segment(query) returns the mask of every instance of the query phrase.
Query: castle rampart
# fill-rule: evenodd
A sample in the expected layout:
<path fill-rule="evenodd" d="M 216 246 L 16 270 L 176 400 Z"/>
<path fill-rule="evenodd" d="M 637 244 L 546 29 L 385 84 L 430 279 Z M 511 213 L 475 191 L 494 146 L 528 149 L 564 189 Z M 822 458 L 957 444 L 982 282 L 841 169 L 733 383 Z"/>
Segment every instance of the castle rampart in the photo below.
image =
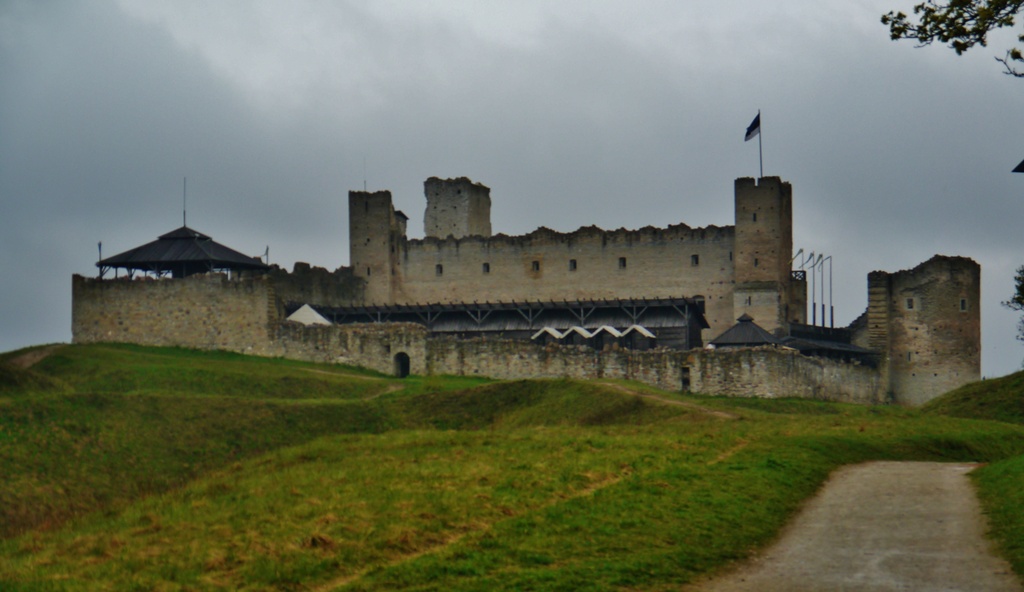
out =
<path fill-rule="evenodd" d="M 567 234 L 542 228 L 523 236 L 490 235 L 489 189 L 464 178 L 449 180 L 429 179 L 425 185 L 428 203 L 425 239 L 408 239 L 397 221 L 389 192 L 350 192 L 351 257 L 355 275 L 365 280 L 367 305 L 405 304 L 664 297 L 685 297 L 703 300 L 709 327 L 704 334 L 705 341 L 722 332 L 745 312 L 757 317 L 766 329 L 783 331 L 789 322 L 806 323 L 804 283 L 793 279 L 789 267 L 792 244 L 792 186 L 776 177 L 736 180 L 736 226 L 691 228 L 683 223 L 662 228 L 605 230 L 589 226 Z"/>
<path fill-rule="evenodd" d="M 731 350 L 677 350 L 661 348 L 648 351 L 613 349 L 601 351 L 584 346 L 538 345 L 530 342 L 496 339 L 462 339 L 432 335 L 422 325 L 402 323 L 372 323 L 320 326 L 307 326 L 283 320 L 283 310 L 271 277 L 231 279 L 219 273 L 178 279 L 101 280 L 73 277 L 73 330 L 75 343 L 119 342 L 225 350 L 308 361 L 359 365 L 388 374 L 398 374 L 404 359 L 404 373 L 474 375 L 511 379 L 547 377 L 606 378 L 635 380 L 666 389 L 745 397 L 798 397 L 864 403 L 893 402 L 881 373 L 867 366 L 804 356 L 790 350 L 770 348 Z M 895 402 L 914 404 L 921 402 L 905 396 Z"/>

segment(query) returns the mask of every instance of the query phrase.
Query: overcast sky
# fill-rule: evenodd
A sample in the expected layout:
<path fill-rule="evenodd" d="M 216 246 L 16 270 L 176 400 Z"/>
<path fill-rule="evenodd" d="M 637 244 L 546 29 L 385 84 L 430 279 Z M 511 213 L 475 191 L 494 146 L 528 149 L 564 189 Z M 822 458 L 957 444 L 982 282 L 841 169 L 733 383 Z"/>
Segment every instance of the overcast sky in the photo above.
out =
<path fill-rule="evenodd" d="M 733 179 L 758 175 L 758 142 L 743 142 L 744 129 L 761 109 L 765 173 L 793 183 L 795 247 L 832 256 L 836 326 L 850 324 L 866 307 L 868 271 L 908 269 L 936 254 L 969 256 L 982 264 L 983 375 L 998 376 L 1020 369 L 1024 345 L 1014 340 L 1017 315 L 999 305 L 1011 295 L 1013 270 L 1024 261 L 1024 175 L 1009 173 L 1024 156 L 1024 81 L 1005 76 L 995 61 L 1013 41 L 1012 33 L 992 36 L 989 46 L 958 57 L 949 49 L 891 42 L 879 17 L 892 8 L 910 12 L 913 1 L 727 0 L 682 2 L 284 1 L 105 0 L 64 2 L 1 0 L 0 22 L 0 351 L 70 339 L 71 275 L 95 275 L 99 240 L 106 257 L 152 240 L 182 224 L 182 178 L 188 177 L 188 225 L 239 251 L 257 256 L 269 246 L 270 261 L 290 269 L 297 260 L 332 269 L 348 264 L 346 199 L 351 189 L 389 189 L 410 219 L 410 236 L 422 236 L 425 178 L 466 176 L 491 188 L 493 231 L 520 235 L 542 225 L 565 232 L 586 225 L 634 228 L 683 222 L 693 226 L 733 224 Z"/>

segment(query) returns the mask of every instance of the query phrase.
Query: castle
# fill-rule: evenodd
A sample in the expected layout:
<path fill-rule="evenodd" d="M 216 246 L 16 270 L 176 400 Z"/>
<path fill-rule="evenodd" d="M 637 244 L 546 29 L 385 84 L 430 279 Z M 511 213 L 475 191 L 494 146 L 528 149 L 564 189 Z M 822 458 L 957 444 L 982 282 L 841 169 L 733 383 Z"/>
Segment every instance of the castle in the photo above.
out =
<path fill-rule="evenodd" d="M 937 256 L 911 270 L 868 275 L 868 309 L 848 328 L 836 329 L 807 325 L 807 282 L 803 270 L 793 270 L 792 186 L 777 177 L 736 179 L 734 225 L 693 228 L 681 223 L 663 228 L 604 230 L 590 226 L 565 234 L 542 228 L 523 236 L 492 235 L 490 189 L 465 178 L 425 181 L 424 239 L 407 238 L 408 216 L 394 208 L 390 192 L 352 191 L 347 198 L 351 266 L 332 272 L 297 263 L 292 274 L 279 269 L 164 279 L 131 279 L 137 270 L 112 257 L 97 264 L 130 269 L 129 279 L 88 279 L 76 276 L 73 281 L 73 335 L 76 342 L 118 341 L 224 349 L 332 362 L 352 362 L 387 372 L 479 374 L 501 378 L 555 376 L 632 378 L 667 388 L 743 396 L 802 396 L 875 403 L 919 404 L 980 376 L 980 267 L 969 258 Z M 762 341 L 708 347 L 741 319 L 764 330 Z M 287 321 L 287 315 L 305 303 L 330 322 L 311 327 Z"/>

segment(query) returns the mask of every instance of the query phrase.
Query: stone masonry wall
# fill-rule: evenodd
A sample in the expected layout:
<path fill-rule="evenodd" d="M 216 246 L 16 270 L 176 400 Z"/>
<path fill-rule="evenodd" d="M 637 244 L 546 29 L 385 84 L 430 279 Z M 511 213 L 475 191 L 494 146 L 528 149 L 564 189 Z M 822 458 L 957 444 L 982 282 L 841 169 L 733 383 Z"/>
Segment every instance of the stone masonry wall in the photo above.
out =
<path fill-rule="evenodd" d="M 283 321 L 271 278 L 228 279 L 222 274 L 163 280 L 100 280 L 73 276 L 73 338 L 75 343 L 117 342 L 223 350 L 325 363 L 346 363 L 395 375 L 399 356 L 408 356 L 409 370 L 416 374 L 478 375 L 501 379 L 568 377 L 583 379 L 612 378 L 634 380 L 672 391 L 686 389 L 716 395 L 773 397 L 790 396 L 868 403 L 883 402 L 877 374 L 868 368 L 802 356 L 777 350 L 706 350 L 600 351 L 580 346 L 536 345 L 528 342 L 505 340 L 463 340 L 447 337 L 429 337 L 425 327 L 413 324 L 366 324 L 309 326 Z"/>
<path fill-rule="evenodd" d="M 704 296 L 709 329 L 704 333 L 705 340 L 719 334 L 734 323 L 732 255 L 734 230 L 730 227 L 690 228 L 684 224 L 663 228 L 607 231 L 594 227 L 582 228 L 572 233 L 560 233 L 543 228 L 523 236 L 506 236 L 411 240 L 403 241 L 394 282 L 396 301 L 402 303 L 564 300 L 568 295 L 575 299 L 654 298 L 658 297 Z"/>
<path fill-rule="evenodd" d="M 519 341 L 503 340 L 459 340 L 452 338 L 431 338 L 427 345 L 427 369 L 430 374 L 477 375 L 500 379 L 551 378 L 569 377 L 582 380 L 607 378 L 635 380 L 676 392 L 681 389 L 680 362 L 682 352 L 671 350 L 636 352 L 625 350 L 600 352 L 585 346 L 536 345 Z"/>
<path fill-rule="evenodd" d="M 280 316 L 271 282 L 264 278 L 257 278 L 229 280 L 225 274 L 206 274 L 180 279 L 99 280 L 75 275 L 72 279 L 72 333 L 74 343 L 119 342 L 158 346 L 180 346 L 204 349 L 223 349 L 257 354 L 261 353 L 270 340 L 270 328 Z"/>
<path fill-rule="evenodd" d="M 771 348 L 727 350 L 707 350 L 599 351 L 579 346 L 536 345 L 520 342 L 492 340 L 458 340 L 432 337 L 427 343 L 427 371 L 431 374 L 477 375 L 503 379 L 531 378 L 624 379 L 637 381 L 671 391 L 688 390 L 705 394 L 738 397 L 794 397 L 833 401 L 874 404 L 887 402 L 877 372 L 869 367 L 803 356 L 796 352 Z"/>
<path fill-rule="evenodd" d="M 887 398 L 877 370 L 866 366 L 804 356 L 795 351 L 771 348 L 696 350 L 689 352 L 684 368 L 689 368 L 690 387 L 694 392 L 737 397 L 760 397 L 767 398 L 790 397 L 868 404 L 887 403 Z"/>
<path fill-rule="evenodd" d="M 702 298 L 709 327 L 702 336 L 707 342 L 732 326 L 742 313 L 749 313 L 768 329 L 784 327 L 787 322 L 805 322 L 805 283 L 793 281 L 789 269 L 792 247 L 792 188 L 776 176 L 758 179 L 738 178 L 735 185 L 736 226 L 692 228 L 682 223 L 661 228 L 605 230 L 589 226 L 567 234 L 543 228 L 522 236 L 490 235 L 490 189 L 467 179 L 428 179 L 424 186 L 427 199 L 424 239 L 407 239 L 402 221 L 393 208 L 390 192 L 353 192 L 349 193 L 350 251 L 353 273 L 366 282 L 364 305 L 476 302 L 545 301 L 682 297 Z"/>
<path fill-rule="evenodd" d="M 395 357 L 403 353 L 409 357 L 411 374 L 426 374 L 427 331 L 421 325 L 398 323 L 306 326 L 298 323 L 286 322 L 278 325 L 273 334 L 273 340 L 267 350 L 267 355 L 320 363 L 353 365 L 372 369 L 385 374 L 397 374 Z"/>
<path fill-rule="evenodd" d="M 357 305 L 363 303 L 365 290 L 365 281 L 355 276 L 351 268 L 340 268 L 332 272 L 320 267 L 313 267 L 306 263 L 296 262 L 291 273 L 276 266 L 272 267 L 268 275 L 272 279 L 277 297 L 283 302 L 289 302 L 336 307 Z"/>

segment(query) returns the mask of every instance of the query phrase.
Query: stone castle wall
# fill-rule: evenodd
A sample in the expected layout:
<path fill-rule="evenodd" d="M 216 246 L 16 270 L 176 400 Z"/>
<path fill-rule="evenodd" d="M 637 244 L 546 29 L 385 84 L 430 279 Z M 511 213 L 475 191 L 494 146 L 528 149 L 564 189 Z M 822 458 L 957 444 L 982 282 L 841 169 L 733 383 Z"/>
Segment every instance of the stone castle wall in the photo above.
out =
<path fill-rule="evenodd" d="M 778 350 L 712 351 L 705 350 L 599 351 L 583 346 L 538 345 L 524 341 L 431 337 L 421 325 L 396 323 L 308 326 L 284 321 L 271 278 L 228 279 L 222 273 L 178 279 L 152 280 L 101 280 L 73 277 L 73 334 L 75 343 L 117 342 L 222 350 L 316 362 L 358 365 L 387 374 L 396 374 L 397 356 L 407 356 L 412 374 L 477 375 L 500 379 L 555 377 L 634 380 L 671 391 L 686 390 L 732 396 L 780 397 L 789 396 L 860 402 L 878 402 L 878 383 L 871 380 L 869 368 L 809 358 Z"/>
<path fill-rule="evenodd" d="M 679 225 L 666 228 L 607 231 L 592 227 L 565 234 L 543 229 L 521 236 L 507 236 L 409 240 L 401 244 L 394 292 L 396 301 L 414 303 L 453 302 L 561 301 L 567 299 L 596 299 L 678 297 L 704 297 L 707 318 L 715 335 L 733 323 L 732 228 L 713 227 L 697 229 Z"/>
<path fill-rule="evenodd" d="M 605 230 L 589 226 L 567 234 L 542 228 L 523 236 L 489 235 L 490 190 L 465 178 L 451 180 L 429 179 L 425 185 L 428 202 L 425 239 L 409 240 L 404 234 L 404 216 L 394 210 L 390 192 L 349 192 L 350 255 L 354 275 L 366 282 L 365 304 L 423 304 L 430 303 L 682 297 L 703 298 L 709 328 L 702 336 L 708 341 L 730 327 L 741 314 L 749 313 L 769 330 L 781 329 L 788 322 L 806 323 L 804 283 L 792 280 L 789 267 L 792 248 L 792 187 L 775 176 L 757 180 L 746 178 L 736 180 L 736 226 L 694 228 L 681 224 L 660 228 Z"/>
<path fill-rule="evenodd" d="M 365 300 L 365 282 L 355 277 L 351 268 L 340 268 L 332 272 L 320 267 L 313 267 L 306 263 L 296 262 L 291 273 L 276 266 L 272 267 L 268 275 L 273 282 L 276 295 L 281 302 L 302 303 L 311 303 L 324 306 L 340 307 L 360 305 Z"/>
<path fill-rule="evenodd" d="M 689 352 L 684 365 L 684 372 L 688 373 L 691 391 L 735 397 L 756 397 L 769 398 L 790 397 L 867 404 L 877 404 L 890 402 L 880 375 L 876 369 L 856 364 L 838 362 L 824 358 L 808 357 L 791 350 L 768 348 L 746 348 L 742 349 L 697 350 Z"/>
<path fill-rule="evenodd" d="M 74 343 L 119 342 L 158 346 L 181 346 L 205 349 L 223 349 L 263 355 L 270 338 L 271 327 L 281 315 L 271 280 L 264 277 L 230 280 L 223 274 L 194 275 L 183 279 L 134 279 L 103 280 L 72 276 L 72 334 Z"/>

